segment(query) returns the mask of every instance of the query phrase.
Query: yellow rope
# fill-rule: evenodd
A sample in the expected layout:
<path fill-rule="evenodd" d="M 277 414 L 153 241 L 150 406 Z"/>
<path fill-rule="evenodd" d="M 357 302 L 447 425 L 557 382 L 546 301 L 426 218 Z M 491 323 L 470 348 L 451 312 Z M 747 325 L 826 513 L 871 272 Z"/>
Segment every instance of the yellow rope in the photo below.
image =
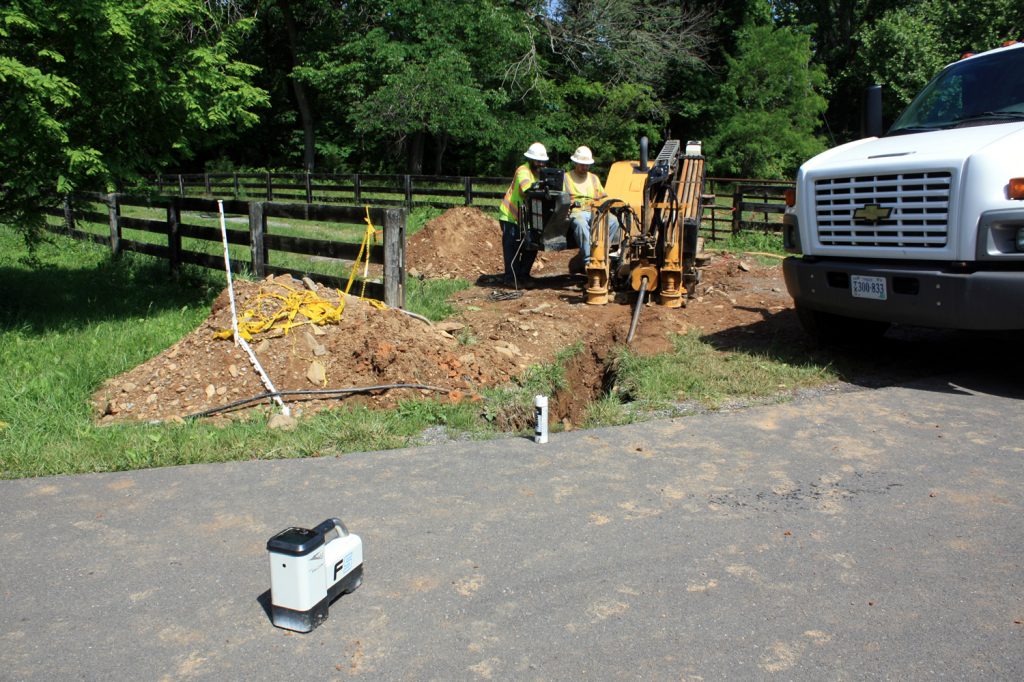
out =
<path fill-rule="evenodd" d="M 295 289 L 284 285 L 277 284 L 289 292 L 287 295 L 260 290 L 247 309 L 240 315 L 238 322 L 239 335 L 247 341 L 251 341 L 256 334 L 277 330 L 283 331 L 286 335 L 293 329 L 307 324 L 321 326 L 339 322 L 345 307 L 345 299 L 338 290 L 339 302 L 336 306 L 325 300 L 312 291 Z M 216 331 L 213 337 L 221 339 L 232 338 L 232 329 Z M 300 315 L 306 319 L 295 320 Z"/>
<path fill-rule="evenodd" d="M 363 263 L 363 279 L 359 298 L 379 309 L 388 308 L 383 302 L 365 297 L 366 280 L 368 273 L 371 240 L 376 243 L 378 231 L 372 224 L 367 205 L 365 220 L 367 227 L 359 252 L 351 270 L 344 294 L 338 289 L 339 301 L 337 307 L 318 296 L 315 292 L 302 289 L 297 289 L 276 283 L 290 293 L 286 295 L 266 291 L 261 288 L 259 294 L 252 301 L 250 307 L 239 316 L 238 324 L 239 334 L 247 341 L 251 341 L 255 335 L 281 329 L 286 336 L 291 329 L 308 324 L 320 326 L 340 322 L 345 305 L 345 295 L 349 294 L 360 264 Z M 220 339 L 230 339 L 233 333 L 231 329 L 216 331 L 214 337 Z M 300 315 L 306 319 L 296 321 Z"/>
<path fill-rule="evenodd" d="M 751 252 L 743 252 L 747 255 L 752 255 L 773 258 L 782 260 L 788 257 L 784 254 L 780 254 L 765 252 Z"/>

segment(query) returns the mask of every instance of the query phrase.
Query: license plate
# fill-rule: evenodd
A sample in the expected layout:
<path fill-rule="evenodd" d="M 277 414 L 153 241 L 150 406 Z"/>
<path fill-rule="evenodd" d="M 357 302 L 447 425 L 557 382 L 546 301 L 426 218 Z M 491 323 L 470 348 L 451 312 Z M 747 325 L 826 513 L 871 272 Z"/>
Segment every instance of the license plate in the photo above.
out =
<path fill-rule="evenodd" d="M 853 297 L 887 301 L 886 279 L 882 277 L 851 275 L 850 280 L 850 286 Z"/>

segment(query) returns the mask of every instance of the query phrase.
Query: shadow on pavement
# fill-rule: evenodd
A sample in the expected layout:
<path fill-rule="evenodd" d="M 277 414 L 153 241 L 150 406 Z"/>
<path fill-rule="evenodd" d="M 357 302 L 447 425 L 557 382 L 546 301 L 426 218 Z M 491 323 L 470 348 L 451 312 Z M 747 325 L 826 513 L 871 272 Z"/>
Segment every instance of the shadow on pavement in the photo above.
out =
<path fill-rule="evenodd" d="M 821 346 L 803 332 L 792 309 L 774 313 L 765 309 L 745 308 L 762 314 L 762 321 L 704 335 L 701 339 L 719 350 L 762 355 L 797 366 L 827 366 L 845 382 L 867 388 L 912 384 L 925 390 L 948 392 L 974 391 L 1011 398 L 1024 398 L 1024 355 L 1018 351 L 1024 347 L 1024 331 L 1000 332 L 944 330 L 895 325 L 880 338 Z"/>

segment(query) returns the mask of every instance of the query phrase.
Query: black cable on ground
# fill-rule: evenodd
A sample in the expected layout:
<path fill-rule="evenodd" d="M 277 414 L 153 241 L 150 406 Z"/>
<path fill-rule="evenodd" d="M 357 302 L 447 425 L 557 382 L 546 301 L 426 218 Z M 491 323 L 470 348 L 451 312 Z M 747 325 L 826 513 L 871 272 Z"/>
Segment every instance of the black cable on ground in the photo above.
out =
<path fill-rule="evenodd" d="M 523 290 L 505 291 L 493 290 L 489 296 L 490 299 L 496 301 L 513 300 L 521 298 L 524 294 Z"/>
<path fill-rule="evenodd" d="M 640 313 L 644 303 L 644 297 L 647 289 L 648 279 L 646 276 L 642 277 L 637 299 L 626 341 L 627 344 L 631 342 L 635 333 Z"/>
<path fill-rule="evenodd" d="M 341 396 L 356 393 L 368 393 L 376 391 L 396 389 L 414 389 L 450 393 L 452 389 L 422 384 L 386 384 L 363 387 L 352 387 L 328 389 L 303 389 L 268 392 L 188 415 L 183 419 L 192 419 L 205 417 L 257 403 L 269 398 L 280 397 L 309 396 Z"/>

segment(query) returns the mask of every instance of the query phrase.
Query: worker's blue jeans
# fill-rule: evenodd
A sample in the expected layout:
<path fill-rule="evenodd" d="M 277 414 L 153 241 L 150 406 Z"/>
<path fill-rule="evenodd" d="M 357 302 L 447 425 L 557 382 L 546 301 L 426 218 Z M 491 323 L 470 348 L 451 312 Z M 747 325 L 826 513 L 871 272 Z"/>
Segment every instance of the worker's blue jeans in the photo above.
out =
<path fill-rule="evenodd" d="M 583 258 L 584 264 L 589 263 L 591 255 L 591 242 L 590 237 L 591 229 L 592 211 L 581 211 L 572 216 L 572 224 L 575 236 L 580 248 L 580 252 Z M 619 222 L 613 214 L 609 213 L 608 220 L 609 235 L 608 239 L 609 248 L 614 248 L 618 246 L 620 229 Z"/>
<path fill-rule="evenodd" d="M 515 223 L 502 220 L 500 224 L 502 229 L 502 239 L 504 270 L 504 284 L 511 286 L 520 286 L 528 282 L 531 269 L 537 256 L 537 250 L 528 250 L 523 243 L 518 241 L 518 227 Z"/>

